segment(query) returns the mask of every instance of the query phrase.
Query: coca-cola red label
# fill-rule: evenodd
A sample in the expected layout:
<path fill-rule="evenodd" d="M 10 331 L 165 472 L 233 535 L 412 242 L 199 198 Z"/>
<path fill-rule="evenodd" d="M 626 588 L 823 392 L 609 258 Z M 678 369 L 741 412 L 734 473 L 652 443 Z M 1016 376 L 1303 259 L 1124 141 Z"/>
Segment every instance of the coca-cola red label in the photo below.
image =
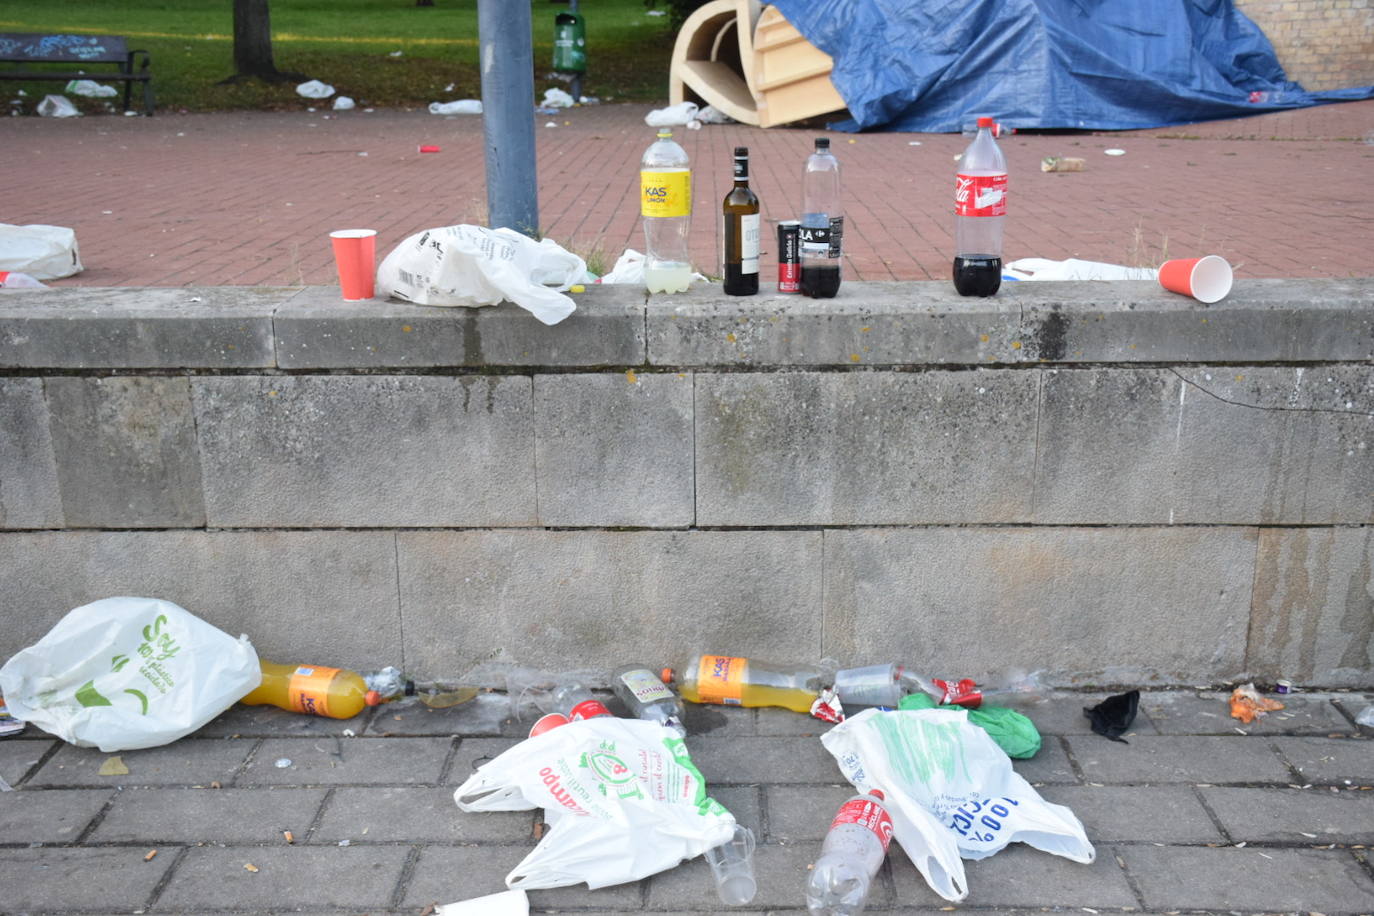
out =
<path fill-rule="evenodd" d="M 974 710 L 981 706 L 982 694 L 974 680 L 966 678 L 956 682 L 937 679 L 933 679 L 932 683 L 943 691 L 943 696 L 940 705 L 957 705 Z"/>
<path fill-rule="evenodd" d="M 613 715 L 599 700 L 591 699 L 577 704 L 571 708 L 568 718 L 572 721 L 579 721 L 597 717 L 609 716 Z"/>
<path fill-rule="evenodd" d="M 989 216 L 1003 216 L 1006 212 L 1007 173 L 992 175 L 967 175 L 959 172 L 956 177 L 955 204 L 957 215 L 974 217 Z"/>
<path fill-rule="evenodd" d="M 831 829 L 843 824 L 856 824 L 871 830 L 880 841 L 884 851 L 888 849 L 893 832 L 893 823 L 891 817 L 882 805 L 870 798 L 855 798 L 843 804 L 832 822 Z"/>

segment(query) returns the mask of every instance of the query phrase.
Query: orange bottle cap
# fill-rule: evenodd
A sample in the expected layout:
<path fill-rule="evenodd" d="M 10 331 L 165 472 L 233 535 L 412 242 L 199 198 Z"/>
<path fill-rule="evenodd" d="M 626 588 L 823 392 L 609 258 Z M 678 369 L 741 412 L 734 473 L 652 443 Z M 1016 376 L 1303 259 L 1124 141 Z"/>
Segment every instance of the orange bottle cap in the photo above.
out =
<path fill-rule="evenodd" d="M 660 672 L 660 679 L 665 683 L 671 684 L 675 679 L 675 671 L 670 667 L 663 667 Z"/>
<path fill-rule="evenodd" d="M 382 704 L 384 701 L 382 696 L 376 690 L 368 690 L 365 695 L 365 703 L 370 706 L 374 706 Z"/>

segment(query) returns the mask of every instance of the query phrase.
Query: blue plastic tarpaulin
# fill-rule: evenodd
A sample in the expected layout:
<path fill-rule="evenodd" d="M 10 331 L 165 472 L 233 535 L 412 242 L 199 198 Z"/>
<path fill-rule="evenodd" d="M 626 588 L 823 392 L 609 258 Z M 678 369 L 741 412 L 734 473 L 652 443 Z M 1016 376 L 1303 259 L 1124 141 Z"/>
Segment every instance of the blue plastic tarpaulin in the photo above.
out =
<path fill-rule="evenodd" d="M 830 126 L 843 130 L 954 132 L 972 125 L 978 115 L 994 116 L 1005 128 L 1133 129 L 1181 124 L 1374 97 L 1374 86 L 1309 93 L 1287 78 L 1267 37 L 1228 0 L 1155 0 L 1149 3 L 1108 0 L 774 0 L 778 9 L 809 41 L 835 59 L 831 79 L 853 118 Z"/>

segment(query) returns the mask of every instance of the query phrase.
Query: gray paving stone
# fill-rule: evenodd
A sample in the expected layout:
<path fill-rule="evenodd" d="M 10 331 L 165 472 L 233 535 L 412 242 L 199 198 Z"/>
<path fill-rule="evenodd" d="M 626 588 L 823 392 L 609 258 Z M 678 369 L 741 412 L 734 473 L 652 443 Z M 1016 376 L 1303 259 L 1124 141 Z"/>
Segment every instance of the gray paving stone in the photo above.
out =
<path fill-rule="evenodd" d="M 196 847 L 189 849 L 157 901 L 157 909 L 183 912 L 223 908 L 229 901 L 234 908 L 283 911 L 307 907 L 337 907 L 357 911 L 388 906 L 410 849 L 402 846 L 307 847 L 307 846 Z M 256 873 L 244 868 L 251 863 L 257 869 Z"/>
<path fill-rule="evenodd" d="M 1374 897 L 1374 882 L 1348 850 L 1318 850 L 1131 846 L 1119 849 L 1147 907 L 1266 911 L 1333 911 L 1367 912 Z"/>
<path fill-rule="evenodd" d="M 421 908 L 432 903 L 444 904 L 486 895 L 506 890 L 505 879 L 532 850 L 527 846 L 478 846 L 444 847 L 430 846 L 423 849 L 409 881 L 403 900 L 405 908 Z M 528 891 L 531 912 L 542 908 L 584 908 L 593 911 L 638 908 L 642 898 L 641 881 L 592 890 L 583 885 Z"/>
<path fill-rule="evenodd" d="M 1286 704 L 1284 709 L 1269 712 L 1247 725 L 1229 715 L 1229 692 L 1203 691 L 1198 693 L 1175 692 L 1143 695 L 1141 705 L 1148 713 L 1162 735 L 1224 735 L 1237 734 L 1237 729 L 1250 735 L 1355 733 L 1357 729 L 1331 703 L 1329 694 L 1312 695 L 1299 693 L 1282 696 L 1262 691 L 1263 695 Z"/>
<path fill-rule="evenodd" d="M 138 528 L 201 527 L 207 521 L 202 485 L 202 467 L 188 381 L 184 378 L 113 377 L 109 378 L 54 377 L 45 380 L 53 448 L 61 491 L 63 516 L 68 527 Z"/>
<path fill-rule="evenodd" d="M 1374 632 L 1369 624 L 1374 556 L 1374 528 L 1265 528 L 1262 533 L 1256 563 L 1253 610 L 1246 669 L 1267 679 L 1286 678 L 1297 684 L 1368 687 L 1374 662 Z M 1374 451 L 1346 440 L 1339 447 L 1365 456 Z M 1350 482 L 1341 495 L 1355 494 L 1366 484 Z M 1369 500 L 1347 499 L 1355 512 Z M 1322 451 L 1332 448 L 1337 440 L 1324 439 Z M 1316 466 L 1308 473 L 1319 474 Z M 1310 458 L 1314 466 L 1321 459 Z"/>
<path fill-rule="evenodd" d="M 0 527 L 9 528 L 61 527 L 63 520 L 61 502 L 47 407 L 43 392 L 43 380 L 38 378 L 0 378 Z"/>
<path fill-rule="evenodd" d="M 1354 739 L 1341 739 L 1278 737 L 1271 741 L 1282 755 L 1301 775 L 1303 783 L 1343 785 L 1347 780 L 1356 785 L 1374 785 L 1374 741 Z"/>
<path fill-rule="evenodd" d="M 1031 719 L 1042 736 L 1084 735 L 1093 734 L 1090 720 L 1082 710 L 1098 705 L 1113 694 L 1104 691 L 1082 692 L 1054 691 L 1042 702 L 1020 710 Z M 1128 739 L 1135 734 L 1155 734 L 1155 728 L 1143 708 L 1150 694 L 1143 692 L 1141 705 L 1130 732 L 1125 735 Z"/>
<path fill-rule="evenodd" d="M 1270 739 L 1250 737 L 1224 737 L 1140 736 L 1123 745 L 1093 736 L 1067 737 L 1072 755 L 1081 768 L 1086 782 L 1111 784 L 1134 783 L 1172 783 L 1205 784 L 1258 783 L 1287 784 L 1292 782 L 1292 774 L 1273 752 Z"/>
<path fill-rule="evenodd" d="M 718 786 L 707 782 L 707 793 L 726 808 L 735 818 L 738 823 L 750 829 L 758 842 L 763 842 L 765 833 L 762 796 L 763 790 L 757 786 Z"/>
<path fill-rule="evenodd" d="M 815 785 L 803 786 L 769 785 L 764 788 L 769 824 L 767 841 L 772 843 L 819 842 L 824 839 L 835 814 L 843 803 L 858 793 L 848 783 L 835 785 Z"/>
<path fill-rule="evenodd" d="M 319 827 L 309 838 L 313 844 L 348 840 L 352 842 L 471 843 L 475 842 L 518 845 L 531 838 L 533 823 L 541 817 L 539 811 L 467 813 L 460 811 L 454 801 L 452 787 L 398 787 L 338 788 L 331 795 Z"/>
<path fill-rule="evenodd" d="M 1037 379 L 1035 373 L 990 370 L 977 372 L 890 373 L 699 373 L 696 379 L 697 523 L 704 525 L 822 525 L 1025 522 L 1029 520 Z"/>
<path fill-rule="evenodd" d="M 525 310 L 507 302 L 494 307 L 435 308 L 393 301 L 341 302 L 336 287 L 312 287 L 301 290 L 276 311 L 273 323 L 281 369 L 346 368 L 641 365 L 645 360 L 643 288 L 623 285 L 588 285 L 585 293 L 573 294 L 578 309 L 555 327 L 545 327 Z"/>
<path fill-rule="evenodd" d="M 534 376 L 535 440 L 540 524 L 562 526 L 613 526 L 684 527 L 695 523 L 693 408 L 693 377 L 691 373 L 626 373 L 539 375 Z"/>
<path fill-rule="evenodd" d="M 33 740 L 27 736 L 40 733 L 35 726 L 29 725 L 23 734 L 25 738 L 11 738 L 0 741 L 0 778 L 12 786 L 19 784 L 21 780 L 57 742 L 50 739 Z"/>
<path fill-rule="evenodd" d="M 413 697 L 379 707 L 367 730 L 368 735 L 413 736 L 502 736 L 506 724 L 511 717 L 510 699 L 505 693 L 483 693 L 460 705 L 443 708 L 430 708 Z M 531 723 L 526 723 L 524 735 Z"/>
<path fill-rule="evenodd" d="M 299 842 L 303 842 L 326 793 L 325 789 L 130 789 L 117 793 L 112 806 L 91 836 L 91 842 L 195 843 L 207 841 L 235 844 L 273 844 L 285 842 L 282 832 L 290 830 Z"/>
<path fill-rule="evenodd" d="M 1346 791 L 1336 793 L 1317 787 L 1309 790 L 1282 788 L 1249 789 L 1243 788 L 1205 788 L 1200 790 L 1204 799 L 1236 842 L 1283 842 L 1315 844 L 1337 843 L 1374 844 L 1374 792 Z"/>
<path fill-rule="evenodd" d="M 767 734 L 799 734 L 785 729 L 801 717 L 790 711 L 778 709 L 757 709 L 686 702 L 684 724 L 689 734 L 716 737 L 748 736 Z"/>
<path fill-rule="evenodd" d="M 335 527 L 530 525 L 536 522 L 534 446 L 530 379 L 524 377 L 350 376 L 252 377 L 201 377 L 191 381 L 205 477 L 205 504 L 210 524 L 218 526 Z"/>
<path fill-rule="evenodd" d="M 369 708 L 350 719 L 335 719 L 327 717 L 300 714 L 269 705 L 249 706 L 237 703 L 195 732 L 197 737 L 253 738 L 264 737 L 296 737 L 333 735 L 344 736 L 345 731 L 351 731 L 356 735 L 364 733 L 375 711 Z"/>
<path fill-rule="evenodd" d="M 755 852 L 756 895 L 748 906 L 757 908 L 805 907 L 805 887 L 809 868 L 819 853 L 820 843 L 801 843 L 787 846 L 768 844 L 757 846 Z M 648 879 L 648 909 L 655 910 L 669 906 L 698 908 L 710 911 L 734 911 L 721 905 L 709 867 L 703 857 L 698 857 Z M 878 909 L 891 906 L 893 901 L 891 885 L 880 876 L 870 894 L 871 908 Z"/>
<path fill-rule="evenodd" d="M 341 738 L 323 736 L 316 738 L 270 738 L 265 740 L 236 782 L 237 787 L 276 785 L 338 785 L 431 784 L 437 782 L 452 743 L 449 738 Z M 279 767 L 277 762 L 284 759 L 290 761 L 289 766 Z"/>
<path fill-rule="evenodd" d="M 817 739 L 780 737 L 774 738 L 750 737 L 726 738 L 689 736 L 686 743 L 693 760 L 709 785 L 768 783 L 833 783 L 843 778 L 833 758 Z"/>
<path fill-rule="evenodd" d="M 26 784 L 34 787 L 108 787 L 209 785 L 213 780 L 228 785 L 252 748 L 252 742 L 196 739 L 187 738 L 166 746 L 108 754 L 95 749 L 64 745 Z M 129 771 L 127 776 L 100 776 L 97 770 L 111 756 L 119 756 Z"/>
<path fill-rule="evenodd" d="M 1012 759 L 1013 769 L 1033 785 L 1075 784 L 1079 781 L 1060 738 L 1052 736 L 1042 736 L 1042 747 L 1033 758 L 1025 759 Z"/>
<path fill-rule="evenodd" d="M 0 658 L 34 643 L 71 609 L 109 595 L 153 595 L 176 603 L 231 635 L 250 634 L 259 656 L 278 661 L 320 663 L 363 670 L 401 662 L 400 619 L 396 591 L 396 550 L 394 533 L 384 531 L 74 531 L 0 534 L 10 604 L 27 609 L 0 632 Z M 327 620 L 327 627 L 309 624 Z"/>
<path fill-rule="evenodd" d="M 1173 844 L 1192 844 L 1221 842 L 1225 839 L 1218 830 L 1191 787 L 1079 786 L 1046 786 L 1038 791 L 1049 802 L 1069 807 L 1083 824 L 1090 840 L 1095 843 L 1146 842 Z"/>
<path fill-rule="evenodd" d="M 961 906 L 970 907 L 1000 906 L 1077 907 L 1135 907 L 1138 902 L 1114 857 L 1112 847 L 1097 846 L 1097 859 L 1092 864 L 1081 864 L 1016 843 L 987 859 L 964 862 L 969 894 Z M 904 906 L 933 907 L 948 905 L 926 883 L 895 841 L 889 855 L 897 897 Z"/>
<path fill-rule="evenodd" d="M 60 848 L 0 849 L 0 888 L 4 889 L 4 907 L 7 912 L 64 911 L 106 908 L 130 910 L 143 907 L 174 860 L 174 851 L 169 850 L 150 861 L 144 861 L 146 850 L 139 848 Z"/>
<path fill-rule="evenodd" d="M 1255 551 L 1254 532 L 1236 528 L 1066 528 L 941 527 L 826 530 L 825 535 L 825 654 L 858 664 L 900 659 L 917 671 L 944 671 L 957 659 L 958 675 L 994 683 L 1009 667 L 1094 678 L 1108 671 L 1146 683 L 1155 678 L 1171 684 L 1200 672 L 1239 667 L 1243 661 Z M 1188 619 L 1189 639 L 1177 639 L 1178 619 Z M 949 608 L 959 608 L 960 627 L 947 626 Z M 1122 646 L 1131 646 L 1130 676 L 1123 669 Z M 995 635 L 968 640 L 969 632 Z"/>
<path fill-rule="evenodd" d="M 453 762 L 446 780 L 447 785 L 457 787 L 467 780 L 478 768 L 494 759 L 524 739 L 520 738 L 465 738 L 460 741 L 454 755 Z"/>
<path fill-rule="evenodd" d="M 78 790 L 22 790 L 6 794 L 0 804 L 0 835 L 5 843 L 72 843 L 77 839 L 114 794 L 110 790 L 82 789 Z"/>
<path fill-rule="evenodd" d="M 1374 709 L 1374 695 L 1355 693 L 1333 695 L 1333 701 L 1336 706 L 1341 709 L 1350 720 L 1356 720 L 1366 709 Z M 1358 733 L 1367 737 L 1374 736 L 1374 725 L 1361 726 L 1357 724 L 1356 728 Z"/>
<path fill-rule="evenodd" d="M 397 533 L 401 603 L 405 613 L 406 664 L 417 679 L 453 677 L 454 668 L 477 647 L 520 646 L 522 665 L 565 671 L 569 660 L 641 659 L 680 665 L 683 652 L 729 650 L 743 655 L 768 653 L 778 658 L 816 658 L 821 648 L 821 532 L 814 531 L 644 531 L 483 530 Z"/>

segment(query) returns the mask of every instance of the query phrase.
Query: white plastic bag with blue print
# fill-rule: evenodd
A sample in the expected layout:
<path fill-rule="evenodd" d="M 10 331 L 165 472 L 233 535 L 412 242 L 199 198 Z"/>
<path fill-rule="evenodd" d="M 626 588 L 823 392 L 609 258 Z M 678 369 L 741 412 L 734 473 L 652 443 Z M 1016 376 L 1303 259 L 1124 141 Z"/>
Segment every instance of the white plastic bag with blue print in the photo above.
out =
<path fill-rule="evenodd" d="M 929 884 L 941 897 L 959 902 L 968 894 L 961 858 L 977 860 L 992 855 L 1014 841 L 1087 865 L 1096 855 L 1080 821 L 1069 808 L 1047 802 L 1012 768 L 1011 760 L 982 729 L 967 722 L 967 711 L 940 709 L 898 711 L 868 709 L 836 726 L 822 737 L 822 743 L 835 758 L 846 778 L 862 793 L 876 788 L 884 792 L 894 824 L 894 836 Z"/>
<path fill-rule="evenodd" d="M 529 890 L 585 883 L 592 889 L 633 881 L 666 870 L 732 839 L 736 818 L 706 794 L 706 786 L 678 734 L 656 722 L 599 717 L 571 722 L 525 740 L 486 763 L 456 790 L 454 798 L 461 811 L 510 811 L 543 808 L 550 828 L 536 848 L 505 877 L 508 888 Z"/>
<path fill-rule="evenodd" d="M 236 639 L 169 601 L 153 598 L 111 597 L 78 607 L 65 615 L 40 641 L 12 656 L 0 671 L 0 689 L 12 714 L 80 747 L 97 747 L 106 753 L 165 745 L 201 727 L 259 685 L 262 673 L 256 653 L 245 635 Z"/>

